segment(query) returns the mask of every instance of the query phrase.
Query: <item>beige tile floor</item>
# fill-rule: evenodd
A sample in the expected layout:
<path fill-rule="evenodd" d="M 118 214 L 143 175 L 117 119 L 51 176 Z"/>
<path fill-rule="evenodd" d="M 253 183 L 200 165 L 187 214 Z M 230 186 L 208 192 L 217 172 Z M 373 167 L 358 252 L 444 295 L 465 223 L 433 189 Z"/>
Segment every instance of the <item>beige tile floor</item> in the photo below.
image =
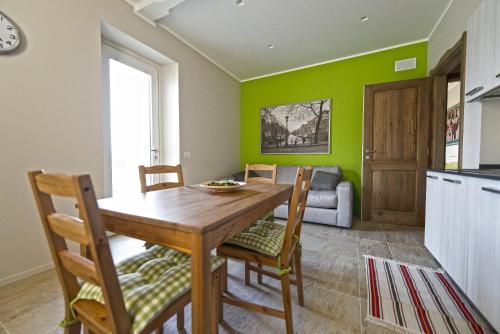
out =
<path fill-rule="evenodd" d="M 300 307 L 296 302 L 296 294 L 293 290 L 293 312 L 295 331 L 299 333 L 392 333 L 384 328 L 365 322 L 367 296 L 364 269 L 363 254 L 389 258 L 430 267 L 438 267 L 423 245 L 424 230 L 420 228 L 355 222 L 353 229 L 348 230 L 312 224 L 304 224 L 302 237 L 303 249 L 303 268 L 305 283 L 305 307 Z M 51 270 L 0 288 L 0 334 L 55 333 L 63 333 L 57 325 L 63 314 L 63 302 L 55 272 Z M 252 286 L 246 287 L 243 282 L 243 265 L 237 262 L 229 261 L 229 289 L 236 296 L 281 309 L 280 282 L 265 277 L 262 285 L 257 285 L 255 276 L 252 276 Z M 229 305 L 225 305 L 225 320 L 221 327 L 221 333 L 284 333 L 284 324 L 281 320 L 249 312 Z M 122 237 L 113 237 L 112 242 L 112 249 L 115 262 L 143 249 L 141 241 Z M 165 324 L 165 328 L 168 333 L 176 333 L 175 317 Z M 186 311 L 186 332 L 190 333 L 190 307 Z"/>

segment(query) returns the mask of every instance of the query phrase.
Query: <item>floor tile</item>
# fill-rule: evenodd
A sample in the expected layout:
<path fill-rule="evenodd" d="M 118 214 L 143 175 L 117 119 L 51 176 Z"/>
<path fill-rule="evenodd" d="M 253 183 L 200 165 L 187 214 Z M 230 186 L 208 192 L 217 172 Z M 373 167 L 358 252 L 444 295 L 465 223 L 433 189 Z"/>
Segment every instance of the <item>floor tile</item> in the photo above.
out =
<path fill-rule="evenodd" d="M 367 295 L 368 288 L 367 286 L 366 269 L 364 260 L 360 260 L 358 267 L 358 271 L 359 289 L 359 297 L 362 298 L 368 298 Z"/>
<path fill-rule="evenodd" d="M 425 234 L 424 229 L 416 229 L 412 231 L 410 231 L 411 236 L 415 239 L 419 246 L 424 247 L 425 247 Z"/>
<path fill-rule="evenodd" d="M 311 233 L 306 233 L 302 232 L 300 239 L 303 248 L 315 251 L 322 252 L 328 243 L 328 239 L 329 235 L 327 233 L 325 238 L 325 234 L 315 233 L 317 232 Z"/>
<path fill-rule="evenodd" d="M 336 255 L 340 255 L 355 258 L 359 257 L 358 256 L 357 241 L 355 240 L 335 237 L 335 235 L 331 235 L 329 241 L 323 250 L 324 254 L 330 256 Z"/>
<path fill-rule="evenodd" d="M 358 236 L 358 231 L 354 228 L 350 228 L 332 227 L 331 233 L 330 236 L 338 239 L 342 239 L 357 240 Z"/>
<path fill-rule="evenodd" d="M 352 296 L 358 297 L 359 293 L 358 266 L 358 259 L 337 255 L 327 256 L 325 255 L 322 261 L 319 274 L 317 278 L 317 286 L 328 289 L 333 290 Z"/>
<path fill-rule="evenodd" d="M 298 333 L 359 333 L 361 329 L 359 299 L 340 293 L 316 287 L 314 301 L 311 306 L 302 311 L 304 313 L 301 327 L 299 329 Z"/>
<path fill-rule="evenodd" d="M 438 268 L 439 266 L 428 254 L 426 251 L 419 247 L 398 244 L 388 243 L 389 249 L 390 249 L 394 259 L 395 260 L 407 263 L 414 264 L 431 268 Z"/>
<path fill-rule="evenodd" d="M 116 264 L 117 263 L 131 256 L 135 255 L 144 251 L 145 249 L 145 242 L 141 240 L 131 238 L 120 235 L 116 235 L 111 237 L 109 241 L 113 243 L 113 247 L 111 248 L 113 260 Z"/>
<path fill-rule="evenodd" d="M 385 241 L 381 241 L 366 239 L 358 239 L 358 244 L 359 258 L 361 262 L 364 259 L 363 255 L 369 255 L 379 257 L 393 259 L 389 247 Z"/>
<path fill-rule="evenodd" d="M 361 222 L 357 224 L 357 228 L 358 236 L 361 239 L 367 239 L 381 241 L 386 241 L 386 238 L 384 233 L 381 227 L 378 223 L 368 222 Z"/>
<path fill-rule="evenodd" d="M 29 279 L 25 279 L 10 285 L 5 286 L 0 289 L 0 300 L 3 300 L 0 304 L 0 321 L 4 324 L 17 318 L 35 309 L 43 308 L 49 306 L 56 300 L 62 299 L 62 294 L 59 282 L 56 275 L 55 270 L 51 270 L 38 274 Z"/>
<path fill-rule="evenodd" d="M 389 243 L 406 245 L 413 246 L 420 246 L 410 233 L 410 228 L 403 226 L 397 225 L 385 224 L 382 226 L 387 242 Z"/>
<path fill-rule="evenodd" d="M 42 333 L 60 334 L 64 332 L 63 328 L 59 327 L 59 322 L 64 318 L 64 302 L 60 300 L 55 301 L 55 302 L 34 310 L 30 312 L 24 313 L 9 321 L 4 323 L 5 326 L 10 334 Z"/>
<path fill-rule="evenodd" d="M 302 270 L 303 280 L 308 281 L 315 281 L 318 276 L 320 272 L 320 267 L 321 263 L 324 253 L 302 248 Z"/>

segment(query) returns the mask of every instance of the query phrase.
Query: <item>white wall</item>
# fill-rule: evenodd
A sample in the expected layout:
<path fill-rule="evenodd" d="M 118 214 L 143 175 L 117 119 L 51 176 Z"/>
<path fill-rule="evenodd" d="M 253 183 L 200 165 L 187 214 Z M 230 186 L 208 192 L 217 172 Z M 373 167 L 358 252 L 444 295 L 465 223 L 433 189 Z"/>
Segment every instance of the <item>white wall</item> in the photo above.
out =
<path fill-rule="evenodd" d="M 429 40 L 428 45 L 428 69 L 432 70 L 437 64 L 446 51 L 452 47 L 460 38 L 467 29 L 467 21 L 482 0 L 453 0 L 452 4 L 432 35 Z"/>
<path fill-rule="evenodd" d="M 479 168 L 480 161 L 481 139 L 481 122 L 482 108 L 479 102 L 473 103 L 466 103 L 464 107 L 464 111 L 463 115 L 464 119 L 463 125 L 463 145 L 462 168 L 467 169 L 475 169 Z"/>
<path fill-rule="evenodd" d="M 0 211 L 0 285 L 6 282 L 40 269 L 51 261 L 26 176 L 28 170 L 41 168 L 69 173 L 88 173 L 92 176 L 98 195 L 102 195 L 104 182 L 103 135 L 101 105 L 101 50 L 100 31 L 101 19 L 167 56 L 179 64 L 180 149 L 186 181 L 191 183 L 234 172 L 239 168 L 240 139 L 239 134 L 240 83 L 161 28 L 153 27 L 134 15 L 130 6 L 122 0 L 48 0 L 44 1 L 18 0 L 2 2 L 2 11 L 19 25 L 24 35 L 24 43 L 21 50 L 15 54 L 0 56 L 0 113 L 0 180 L 1 188 Z M 192 153 L 191 159 L 182 159 L 184 150 Z"/>
<path fill-rule="evenodd" d="M 486 101 L 482 103 L 481 136 L 480 159 L 480 164 L 500 164 L 500 133 L 499 129 L 500 123 L 500 100 L 492 100 L 490 101 Z"/>

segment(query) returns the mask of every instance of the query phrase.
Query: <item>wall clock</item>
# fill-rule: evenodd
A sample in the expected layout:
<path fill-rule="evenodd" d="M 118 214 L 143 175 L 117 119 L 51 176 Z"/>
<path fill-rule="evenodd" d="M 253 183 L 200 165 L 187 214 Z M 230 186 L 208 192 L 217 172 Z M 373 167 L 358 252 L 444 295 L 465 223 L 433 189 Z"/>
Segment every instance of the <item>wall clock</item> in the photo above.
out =
<path fill-rule="evenodd" d="M 5 53 L 13 51 L 20 45 L 21 40 L 19 30 L 13 22 L 4 14 L 0 10 L 0 53 Z"/>

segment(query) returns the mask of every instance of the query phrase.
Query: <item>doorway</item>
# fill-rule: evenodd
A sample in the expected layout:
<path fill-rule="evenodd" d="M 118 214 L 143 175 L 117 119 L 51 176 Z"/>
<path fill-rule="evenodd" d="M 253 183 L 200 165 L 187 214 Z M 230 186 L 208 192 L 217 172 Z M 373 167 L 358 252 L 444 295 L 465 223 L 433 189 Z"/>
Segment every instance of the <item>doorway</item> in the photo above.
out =
<path fill-rule="evenodd" d="M 430 156 L 429 163 L 429 167 L 433 169 L 462 169 L 463 141 L 463 124 L 464 86 L 466 58 L 466 33 L 464 33 L 460 40 L 449 50 L 443 55 L 438 64 L 431 72 L 431 82 L 432 88 L 431 95 L 431 113 L 430 120 L 431 132 L 429 140 Z"/>
<path fill-rule="evenodd" d="M 425 173 L 428 161 L 429 88 L 429 78 L 366 86 L 365 93 L 363 144 L 362 219 L 368 221 L 412 225 L 424 225 L 425 195 Z"/>
<path fill-rule="evenodd" d="M 138 169 L 139 164 L 148 166 L 158 164 L 160 158 L 159 141 L 160 136 L 159 132 L 158 73 L 158 68 L 131 54 L 108 45 L 103 44 L 103 68 L 107 97 L 107 112 L 109 131 L 109 149 L 108 156 L 111 168 L 111 196 L 119 196 L 140 190 Z"/>

